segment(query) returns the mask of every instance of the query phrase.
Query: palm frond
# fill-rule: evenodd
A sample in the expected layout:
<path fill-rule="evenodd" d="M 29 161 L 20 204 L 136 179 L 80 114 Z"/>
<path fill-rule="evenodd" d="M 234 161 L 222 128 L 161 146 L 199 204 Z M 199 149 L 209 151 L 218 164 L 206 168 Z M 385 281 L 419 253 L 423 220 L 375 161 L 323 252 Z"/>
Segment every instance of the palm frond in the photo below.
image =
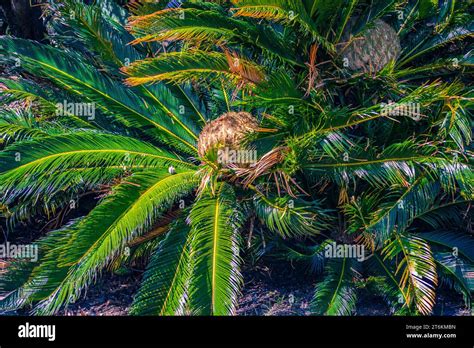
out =
<path fill-rule="evenodd" d="M 471 275 L 474 270 L 474 266 L 467 263 L 459 257 L 455 257 L 452 253 L 439 253 L 434 253 L 434 255 L 440 277 L 440 284 L 445 285 L 463 295 L 466 305 L 470 307 L 472 299 L 472 294 L 474 291 L 474 282 Z"/>
<path fill-rule="evenodd" d="M 434 204 L 432 208 L 421 214 L 417 218 L 430 226 L 433 230 L 448 230 L 454 226 L 457 226 L 457 229 L 461 231 L 469 231 L 471 221 L 469 199 L 461 199 L 457 198 L 452 201 L 443 200 Z"/>
<path fill-rule="evenodd" d="M 153 253 L 149 264 L 144 276 L 140 289 L 135 297 L 130 313 L 134 315 L 174 315 L 180 313 L 185 302 L 185 296 L 189 286 L 191 268 L 190 257 L 190 226 L 186 223 L 184 215 L 175 221 L 164 239 Z"/>
<path fill-rule="evenodd" d="M 357 275 L 353 270 L 354 265 L 351 259 L 345 258 L 340 259 L 332 259 L 328 261 L 326 268 L 326 275 L 323 281 L 316 285 L 315 292 L 311 305 L 313 313 L 317 315 L 352 315 L 355 309 L 356 299 L 356 293 L 353 280 Z"/>
<path fill-rule="evenodd" d="M 289 245 L 282 243 L 278 243 L 278 247 L 277 251 L 272 251 L 271 255 L 276 255 L 280 259 L 291 262 L 293 264 L 299 264 L 305 266 L 305 270 L 313 274 L 319 274 L 323 272 L 326 261 L 325 254 L 325 250 L 328 245 L 330 245 L 335 242 L 330 239 L 326 239 L 320 244 L 307 246 L 306 244 Z"/>
<path fill-rule="evenodd" d="M 44 137 L 48 136 L 54 128 L 51 125 L 50 129 L 45 125 L 39 125 L 34 118 L 29 109 L 14 109 L 6 110 L 0 109 L 0 148 L 3 148 L 16 142 L 24 140 L 27 140 Z M 55 131 L 60 132 L 59 127 Z M 66 132 L 62 128 L 61 131 Z"/>
<path fill-rule="evenodd" d="M 189 293 L 190 306 L 193 313 L 204 315 L 227 315 L 235 313 L 237 298 L 242 281 L 242 277 L 240 273 L 239 238 L 237 229 L 242 223 L 242 218 L 235 203 L 234 193 L 231 187 L 226 184 L 220 184 L 214 194 L 208 191 L 204 193 L 191 209 L 190 216 L 192 231 L 191 256 L 193 260 L 193 270 Z"/>
<path fill-rule="evenodd" d="M 428 242 L 433 245 L 437 245 L 449 249 L 453 253 L 457 253 L 467 258 L 470 262 L 474 262 L 474 237 L 467 234 L 451 231 L 433 231 L 431 232 L 417 233 L 416 236 L 427 241 Z"/>
<path fill-rule="evenodd" d="M 445 110 L 442 114 L 442 117 L 438 124 L 440 128 L 439 134 L 444 138 L 450 138 L 458 148 L 460 151 L 464 151 L 471 142 L 472 140 L 472 125 L 474 120 L 472 112 L 469 107 L 472 103 L 467 103 L 464 101 L 459 99 L 446 102 Z"/>
<path fill-rule="evenodd" d="M 471 23 L 467 25 L 458 26 L 445 31 L 440 33 L 435 36 L 421 42 L 411 50 L 402 51 L 402 56 L 398 63 L 399 67 L 403 66 L 414 60 L 451 43 L 468 38 L 473 37 L 474 33 L 474 24 Z"/>
<path fill-rule="evenodd" d="M 227 82 L 231 82 L 237 85 L 240 83 L 247 83 L 252 85 L 259 82 L 263 79 L 263 73 L 260 67 L 253 63 L 241 57 L 235 56 L 233 57 L 228 54 L 213 52 L 206 52 L 195 50 L 197 51 L 172 52 L 163 54 L 156 58 L 152 58 L 136 62 L 122 69 L 129 76 L 126 80 L 129 85 L 134 86 L 161 81 L 168 81 L 178 84 L 186 82 L 219 77 L 223 78 Z"/>
<path fill-rule="evenodd" d="M 399 285 L 405 294 L 408 303 L 413 303 L 421 314 L 427 315 L 431 313 L 436 300 L 436 295 L 435 290 L 438 283 L 438 278 L 436 270 L 436 265 L 429 245 L 423 240 L 414 236 L 402 235 L 396 233 L 394 238 L 383 250 L 384 260 L 391 260 L 396 263 L 396 274 L 400 276 L 400 281 Z"/>
<path fill-rule="evenodd" d="M 234 16 L 239 17 L 248 17 L 260 19 L 264 19 L 281 23 L 287 25 L 291 25 L 296 24 L 301 27 L 304 33 L 311 37 L 320 44 L 326 48 L 330 52 L 334 51 L 334 47 L 318 30 L 302 2 L 297 2 L 289 0 L 234 0 L 232 1 L 236 6 Z"/>
<path fill-rule="evenodd" d="M 230 17 L 222 12 L 210 11 L 206 9 L 186 8 L 171 8 L 148 15 L 137 17 L 132 17 L 129 24 L 131 32 L 138 37 L 133 43 L 160 41 L 172 41 L 181 40 L 191 44 L 199 45 L 203 42 L 209 42 L 219 47 L 225 44 L 240 43 L 247 45 L 251 45 L 290 62 L 294 62 L 294 56 L 278 34 L 271 30 L 266 30 L 249 22 Z"/>
<path fill-rule="evenodd" d="M 373 235 L 376 243 L 380 247 L 395 231 L 402 232 L 410 225 L 414 218 L 431 207 L 433 197 L 437 196 L 440 188 L 438 184 L 429 181 L 422 177 L 420 179 L 403 192 L 400 196 L 396 195 L 394 200 L 389 200 L 380 204 L 379 208 L 372 212 L 372 217 L 364 227 L 364 231 Z"/>
<path fill-rule="evenodd" d="M 413 301 L 410 292 L 409 294 L 410 288 L 403 288 L 401 282 L 401 275 L 397 270 L 396 265 L 389 260 L 384 258 L 379 252 L 375 252 L 364 264 L 367 270 L 370 271 L 374 278 L 375 284 L 375 291 L 380 294 L 397 315 L 412 315 L 416 314 L 416 310 L 413 305 Z M 369 282 L 373 279 L 369 278 Z"/>
<path fill-rule="evenodd" d="M 62 271 L 57 277 L 51 278 L 46 276 L 45 280 L 51 285 L 47 287 L 52 290 L 35 308 L 36 313 L 54 313 L 63 305 L 71 302 L 78 298 L 82 289 L 94 279 L 103 267 L 113 260 L 115 256 L 122 252 L 127 243 L 136 236 L 150 229 L 160 216 L 174 201 L 190 192 L 196 186 L 196 179 L 193 172 L 183 172 L 171 175 L 166 171 L 160 172 L 146 172 L 134 175 L 120 185 L 86 217 L 75 226 L 71 232 L 72 236 L 66 242 L 59 246 L 60 253 L 53 259 L 49 259 L 53 254 L 46 254 L 39 267 L 38 272 L 32 281 L 40 279 L 45 276 L 41 270 L 50 271 L 50 267 L 56 267 Z"/>
<path fill-rule="evenodd" d="M 88 102 L 95 103 L 100 110 L 111 116 L 115 116 L 115 120 L 121 122 L 126 126 L 138 128 L 154 139 L 175 146 L 183 151 L 194 154 L 195 148 L 195 139 L 185 132 L 179 129 L 172 123 L 170 118 L 148 104 L 144 103 L 140 96 L 98 71 L 92 66 L 84 61 L 78 54 L 67 52 L 45 45 L 38 44 L 31 41 L 2 37 L 0 41 L 0 52 L 9 57 L 18 57 L 22 63 L 21 67 L 30 72 L 49 79 L 60 87 L 75 95 L 85 98 Z"/>
<path fill-rule="evenodd" d="M 354 178 L 361 179 L 367 182 L 372 186 L 381 188 L 391 185 L 407 186 L 423 172 L 434 178 L 439 178 L 444 188 L 449 192 L 455 191 L 455 188 L 459 188 L 468 196 L 472 194 L 471 173 L 470 163 L 462 162 L 455 156 L 449 157 L 445 155 L 439 156 L 439 148 L 434 144 L 421 143 L 411 140 L 388 145 L 379 154 L 375 148 L 368 149 L 362 146 L 351 146 L 349 149 L 339 137 L 325 138 L 326 143 L 323 142 L 304 158 L 298 161 L 303 169 L 313 177 L 328 179 L 342 185 Z"/>
<path fill-rule="evenodd" d="M 255 214 L 269 230 L 280 235 L 285 238 L 300 236 L 308 236 L 317 234 L 323 230 L 329 228 L 329 224 L 330 218 L 327 210 L 323 209 L 321 202 L 314 201 L 312 202 L 306 202 L 301 199 L 294 199 L 288 196 L 282 197 L 266 197 L 257 194 L 254 199 Z"/>
<path fill-rule="evenodd" d="M 2 189 L 2 201 L 11 201 L 27 192 L 34 193 L 29 189 L 40 176 L 49 175 L 55 176 L 64 171 L 81 168 L 108 167 L 124 168 L 153 167 L 167 166 L 172 165 L 178 168 L 192 168 L 193 166 L 174 155 L 133 138 L 92 132 L 79 132 L 71 134 L 52 136 L 20 142 L 7 147 L 0 155 L 1 170 L 0 175 L 0 185 Z"/>
<path fill-rule="evenodd" d="M 75 209 L 79 204 L 79 199 L 83 194 L 96 192 L 97 194 L 114 183 L 119 178 L 126 176 L 128 174 L 122 167 L 100 167 L 98 168 L 76 168 L 56 173 L 40 180 L 26 180 L 15 186 L 15 188 L 6 192 L 5 196 L 0 196 L 2 203 L 6 205 L 9 212 L 6 217 L 8 226 L 15 227 L 20 222 L 30 222 L 42 215 L 50 219 L 54 217 L 64 208 L 68 206 L 71 209 Z"/>
<path fill-rule="evenodd" d="M 70 47 L 74 45 L 89 54 L 93 51 L 95 58 L 100 57 L 100 64 L 103 68 L 107 68 L 112 74 L 118 68 L 129 62 L 140 58 L 141 54 L 132 46 L 127 44 L 134 39 L 124 28 L 124 24 L 126 20 L 127 14 L 120 6 L 113 1 L 107 0 L 103 0 L 99 3 L 88 5 L 70 0 L 66 0 L 59 3 L 52 3 L 49 8 L 53 15 L 52 25 L 54 28 L 54 39 Z M 107 6 L 108 8 L 108 13 L 102 10 Z M 80 42 L 85 48 L 78 47 Z"/>

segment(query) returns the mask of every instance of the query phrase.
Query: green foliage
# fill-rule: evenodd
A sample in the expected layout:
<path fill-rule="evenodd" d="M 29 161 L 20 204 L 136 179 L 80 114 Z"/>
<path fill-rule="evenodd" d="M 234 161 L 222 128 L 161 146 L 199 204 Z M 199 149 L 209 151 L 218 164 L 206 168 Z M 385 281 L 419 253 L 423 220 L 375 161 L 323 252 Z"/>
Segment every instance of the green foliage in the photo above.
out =
<path fill-rule="evenodd" d="M 330 216 L 321 208 L 322 204 L 318 202 L 306 202 L 300 199 L 295 200 L 290 197 L 267 197 L 256 195 L 254 199 L 255 215 L 263 221 L 270 231 L 281 234 L 284 237 L 304 236 L 305 235 L 316 234 L 321 231 L 329 228 L 329 224 Z"/>
<path fill-rule="evenodd" d="M 352 315 L 355 308 L 356 300 L 355 284 L 353 279 L 356 275 L 351 267 L 353 260 L 344 257 L 342 260 L 334 259 L 327 263 L 326 270 L 326 276 L 324 280 L 316 286 L 315 293 L 312 303 L 315 315 Z"/>
<path fill-rule="evenodd" d="M 159 245 L 157 249 L 152 256 L 139 291 L 136 296 L 131 310 L 131 314 L 153 315 L 171 315 L 183 313 L 184 297 L 188 290 L 188 283 L 190 279 L 192 266 L 190 257 L 191 249 L 190 228 L 184 219 L 179 219 L 173 225 L 165 238 Z"/>
<path fill-rule="evenodd" d="M 193 275 L 191 279 L 189 293 L 193 313 L 204 315 L 229 315 L 235 313 L 237 297 L 242 281 L 239 267 L 241 262 L 239 254 L 239 248 L 240 240 L 238 232 L 242 224 L 242 217 L 236 204 L 233 190 L 225 184 L 221 184 L 217 189 L 215 193 L 205 192 L 192 208 L 190 213 L 192 241 L 191 246 L 191 252 L 194 260 L 193 265 Z"/>
<path fill-rule="evenodd" d="M 102 272 L 136 263 L 148 266 L 130 312 L 135 315 L 234 315 L 242 282 L 241 267 L 248 255 L 278 257 L 308 270 L 316 283 L 312 309 L 317 315 L 351 315 L 356 313 L 357 293 L 368 289 L 382 295 L 395 315 L 433 314 L 437 287 L 444 286 L 461 293 L 469 307 L 473 289 L 470 273 L 474 264 L 471 207 L 474 196 L 472 125 L 472 11 L 466 2 L 447 1 L 263 0 L 156 2 L 133 2 L 123 8 L 111 0 L 99 0 L 90 5 L 70 0 L 48 0 L 48 41 L 41 43 L 4 36 L 0 40 L 0 223 L 16 236 L 21 222 L 28 228 L 38 223 L 39 262 L 12 261 L 0 280 L 0 312 L 7 312 L 31 305 L 35 314 L 53 314 L 80 297 Z M 229 111 L 249 111 L 260 124 L 256 132 L 245 139 L 245 146 L 258 152 L 257 163 L 222 165 L 210 156 L 200 159 L 196 150 L 206 123 Z M 354 40 L 359 40 L 381 20 L 394 29 L 400 41 L 401 53 L 377 72 L 352 71 L 340 52 Z M 363 261 L 350 257 L 334 258 L 324 252 L 331 243 L 364 247 Z M 58 103 L 92 103 L 96 116 L 87 118 L 75 109 L 58 112 Z M 248 253 L 242 253 L 242 234 L 249 234 Z M 78 212 L 70 203 L 87 202 Z"/>
<path fill-rule="evenodd" d="M 435 288 L 438 282 L 436 270 L 436 265 L 432 253 L 428 244 L 419 238 L 411 236 L 405 236 L 396 234 L 394 240 L 385 247 L 382 252 L 384 255 L 384 260 L 390 260 L 396 262 L 396 267 L 395 274 L 400 277 L 399 286 L 405 297 L 408 305 L 414 303 L 418 311 L 423 314 L 429 314 L 432 310 L 435 300 Z M 395 260 L 398 256 L 400 259 L 396 261 Z"/>

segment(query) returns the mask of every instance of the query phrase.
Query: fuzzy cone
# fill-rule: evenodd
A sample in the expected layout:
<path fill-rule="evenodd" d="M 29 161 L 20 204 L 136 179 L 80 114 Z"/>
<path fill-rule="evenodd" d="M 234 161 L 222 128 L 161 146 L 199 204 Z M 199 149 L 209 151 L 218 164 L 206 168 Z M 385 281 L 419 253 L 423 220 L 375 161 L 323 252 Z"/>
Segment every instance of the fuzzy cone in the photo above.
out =
<path fill-rule="evenodd" d="M 391 26 L 381 20 L 375 20 L 373 27 L 369 29 L 361 36 L 351 38 L 351 32 L 352 26 L 350 23 L 347 27 L 343 37 L 344 42 L 350 42 L 349 45 L 340 45 L 339 52 L 348 64 L 348 68 L 354 71 L 369 73 L 378 72 L 391 61 L 397 59 L 401 50 L 399 39 L 397 34 Z"/>
<path fill-rule="evenodd" d="M 210 122 L 205 126 L 200 134 L 198 144 L 198 153 L 200 157 L 204 157 L 209 150 L 213 148 L 221 148 L 238 149 L 242 148 L 241 143 L 248 134 L 253 132 L 258 128 L 258 124 L 254 117 L 250 113 L 244 112 L 230 112 L 222 115 L 216 119 Z"/>

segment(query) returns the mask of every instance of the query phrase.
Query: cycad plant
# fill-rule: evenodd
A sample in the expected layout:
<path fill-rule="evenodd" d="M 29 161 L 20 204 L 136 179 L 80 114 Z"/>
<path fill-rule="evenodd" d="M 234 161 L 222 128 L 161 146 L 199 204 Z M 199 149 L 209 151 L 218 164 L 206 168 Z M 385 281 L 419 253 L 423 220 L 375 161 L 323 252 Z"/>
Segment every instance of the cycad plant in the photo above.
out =
<path fill-rule="evenodd" d="M 472 11 L 465 2 L 399 1 L 237 0 L 233 1 L 131 2 L 127 8 L 135 14 L 126 22 L 127 12 L 111 1 L 101 0 L 90 6 L 68 1 L 52 1 L 45 10 L 49 16 L 50 45 L 3 37 L 0 45 L 9 78 L 2 79 L 4 102 L 24 100 L 23 111 L 6 110 L 0 128 L 5 145 L 0 157 L 1 208 L 7 224 L 14 234 L 18 225 L 47 215 L 57 226 L 39 240 L 40 256 L 38 263 L 11 261 L 0 285 L 6 296 L 0 303 L 3 312 L 31 305 L 35 314 L 49 314 L 74 301 L 101 272 L 141 259 L 150 261 L 130 313 L 137 314 L 174 314 L 233 315 L 242 278 L 240 271 L 244 234 L 252 247 L 290 260 L 309 261 L 324 278 L 316 284 L 313 306 L 314 314 L 347 315 L 354 313 L 359 287 L 383 295 L 396 314 L 430 314 L 436 301 L 436 288 L 444 284 L 462 293 L 469 304 L 474 259 L 469 210 L 473 197 L 472 163 L 472 56 L 468 46 L 472 41 Z M 86 215 L 72 219 L 68 212 L 87 194 L 100 199 Z M 363 258 L 337 252 L 337 246 L 363 246 Z M 238 157 L 250 155 L 250 162 Z"/>

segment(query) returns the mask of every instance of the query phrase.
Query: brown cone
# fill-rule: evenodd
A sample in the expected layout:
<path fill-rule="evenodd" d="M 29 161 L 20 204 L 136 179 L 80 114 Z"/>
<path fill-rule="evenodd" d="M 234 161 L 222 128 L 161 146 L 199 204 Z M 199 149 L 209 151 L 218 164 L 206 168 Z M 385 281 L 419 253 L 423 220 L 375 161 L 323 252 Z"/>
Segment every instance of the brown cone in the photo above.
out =
<path fill-rule="evenodd" d="M 244 112 L 230 112 L 222 115 L 216 119 L 210 122 L 205 126 L 200 134 L 198 144 L 198 153 L 200 157 L 204 157 L 209 150 L 213 148 L 222 148 L 227 147 L 230 149 L 237 149 L 241 148 L 241 143 L 245 136 L 253 132 L 258 128 L 258 124 L 254 117 L 250 113 Z"/>

